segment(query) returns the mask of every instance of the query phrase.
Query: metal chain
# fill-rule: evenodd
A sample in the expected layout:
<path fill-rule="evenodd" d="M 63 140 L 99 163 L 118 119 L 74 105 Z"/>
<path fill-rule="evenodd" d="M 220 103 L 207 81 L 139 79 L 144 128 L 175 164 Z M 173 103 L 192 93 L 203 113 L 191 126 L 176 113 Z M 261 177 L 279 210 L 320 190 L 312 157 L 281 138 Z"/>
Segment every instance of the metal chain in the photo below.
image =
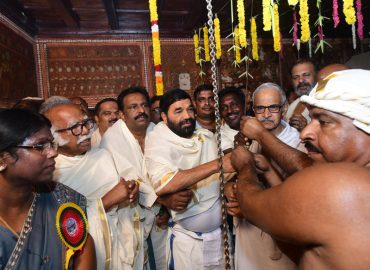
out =
<path fill-rule="evenodd" d="M 208 13 L 207 14 L 208 18 L 208 22 L 210 47 L 211 65 L 213 91 L 214 95 L 215 103 L 215 112 L 216 132 L 216 136 L 218 151 L 219 166 L 220 178 L 220 188 L 221 200 L 222 208 L 221 206 L 222 216 L 222 232 L 224 245 L 225 267 L 226 270 L 230 270 L 231 268 L 230 262 L 229 243 L 228 234 L 227 211 L 225 202 L 224 187 L 225 183 L 223 165 L 223 159 L 222 161 L 223 153 L 221 147 L 221 136 L 220 132 L 221 122 L 219 108 L 218 88 L 217 79 L 216 61 L 215 46 L 214 32 L 213 23 L 212 0 L 206 0 Z"/>

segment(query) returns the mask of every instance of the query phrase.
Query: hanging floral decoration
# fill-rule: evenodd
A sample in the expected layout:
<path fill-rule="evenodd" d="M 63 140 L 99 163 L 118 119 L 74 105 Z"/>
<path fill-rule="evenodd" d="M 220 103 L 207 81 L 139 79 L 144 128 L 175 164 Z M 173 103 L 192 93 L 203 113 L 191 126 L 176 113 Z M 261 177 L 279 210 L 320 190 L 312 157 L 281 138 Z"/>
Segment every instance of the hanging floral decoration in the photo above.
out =
<path fill-rule="evenodd" d="M 257 61 L 259 60 L 258 50 L 257 33 L 257 29 L 256 24 L 255 17 L 252 17 L 251 20 L 251 34 L 252 52 L 252 58 Z"/>
<path fill-rule="evenodd" d="M 150 17 L 151 23 L 152 39 L 153 53 L 154 65 L 155 73 L 156 95 L 160 96 L 163 95 L 163 75 L 161 67 L 161 52 L 159 34 L 158 17 L 156 0 L 149 0 Z"/>
<path fill-rule="evenodd" d="M 194 41 L 194 45 L 195 59 L 195 63 L 198 64 L 199 64 L 200 60 L 199 51 L 199 37 L 197 33 L 194 33 L 193 39 Z"/>
<path fill-rule="evenodd" d="M 216 59 L 220 59 L 222 54 L 221 42 L 220 27 L 220 22 L 217 16 L 217 14 L 214 20 L 214 33 L 215 37 L 216 55 Z"/>
<path fill-rule="evenodd" d="M 363 40 L 364 37 L 363 32 L 363 20 L 362 9 L 362 5 L 361 0 L 356 0 L 356 11 L 358 25 L 357 26 L 357 33 L 360 40 Z"/>
<path fill-rule="evenodd" d="M 310 39 L 311 32 L 310 34 L 309 17 L 307 0 L 300 0 L 300 8 L 299 15 L 300 13 L 301 32 L 301 41 L 304 42 L 308 42 Z"/>
<path fill-rule="evenodd" d="M 238 19 L 239 39 L 239 43 L 242 48 L 245 48 L 247 45 L 247 36 L 245 26 L 245 15 L 244 0 L 237 0 L 237 9 Z"/>
<path fill-rule="evenodd" d="M 274 50 L 275 52 L 279 52 L 281 50 L 280 35 L 279 18 L 278 5 L 275 3 L 273 7 L 274 15 L 274 29 L 273 33 L 274 43 Z"/>
<path fill-rule="evenodd" d="M 241 63 L 241 55 L 240 51 L 239 36 L 239 31 L 238 27 L 235 27 L 234 32 L 234 38 L 235 54 L 235 59 L 237 64 Z"/>
<path fill-rule="evenodd" d="M 270 31 L 272 26 L 271 6 L 271 0 L 264 0 L 262 1 L 263 21 L 263 26 L 264 24 L 263 30 L 266 31 Z"/>
<path fill-rule="evenodd" d="M 210 61 L 210 52 L 209 41 L 208 30 L 207 26 L 204 26 L 203 29 L 203 37 L 204 47 L 205 61 L 208 62 Z"/>
<path fill-rule="evenodd" d="M 343 0 L 343 12 L 345 16 L 345 21 L 346 19 L 347 24 L 351 25 L 356 22 L 356 17 L 355 10 L 353 4 L 353 0 Z"/>
<path fill-rule="evenodd" d="M 340 21 L 340 19 L 338 13 L 338 0 L 333 0 L 333 10 L 332 15 L 334 24 L 334 28 L 336 28 L 338 25 Z"/>
<path fill-rule="evenodd" d="M 288 4 L 291 6 L 295 6 L 298 2 L 298 0 L 288 0 Z"/>
<path fill-rule="evenodd" d="M 293 13 L 293 46 L 297 46 L 298 40 L 298 25 L 297 21 L 296 10 L 294 10 Z"/>

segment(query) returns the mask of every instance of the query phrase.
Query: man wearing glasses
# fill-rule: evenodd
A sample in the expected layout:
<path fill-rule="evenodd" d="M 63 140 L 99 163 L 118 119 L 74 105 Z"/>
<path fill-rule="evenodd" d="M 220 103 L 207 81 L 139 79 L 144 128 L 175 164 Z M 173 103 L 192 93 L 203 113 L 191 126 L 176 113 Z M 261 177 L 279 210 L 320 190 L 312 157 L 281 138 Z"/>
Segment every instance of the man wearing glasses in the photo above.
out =
<path fill-rule="evenodd" d="M 297 269 L 296 265 L 284 254 L 281 252 L 276 243 L 271 237 L 260 229 L 251 224 L 241 216 L 239 206 L 234 192 L 235 184 L 232 190 L 228 184 L 228 190 L 227 195 L 228 201 L 229 213 L 240 218 L 235 219 L 236 237 L 235 265 L 236 269 L 285 269 Z M 264 83 L 255 90 L 252 97 L 253 105 L 253 110 L 255 114 L 255 119 L 251 119 L 257 126 L 262 126 L 284 143 L 298 149 L 304 149 L 299 137 L 299 133 L 296 129 L 291 127 L 283 118 L 288 106 L 284 91 L 277 84 L 271 83 Z M 267 186 L 273 186 L 281 183 L 281 176 L 285 174 L 273 161 L 269 162 L 266 158 L 261 155 L 256 155 L 256 162 L 263 164 L 266 169 L 261 177 L 265 181 Z M 252 141 L 249 147 L 250 151 L 257 153 L 261 153 L 261 147 L 256 141 Z"/>
<path fill-rule="evenodd" d="M 87 212 L 89 223 L 89 231 L 95 242 L 97 262 L 97 269 L 131 269 L 132 262 L 136 251 L 135 226 L 130 214 L 131 209 L 136 209 L 135 203 L 138 189 L 135 181 L 126 181 L 118 176 L 112 157 L 105 149 L 91 149 L 91 139 L 94 123 L 77 105 L 71 103 L 68 99 L 61 97 L 53 97 L 45 101 L 40 110 L 50 121 L 52 125 L 51 129 L 55 142 L 59 144 L 58 155 L 55 159 L 56 165 L 53 179 L 70 187 L 84 195 L 88 200 Z"/>

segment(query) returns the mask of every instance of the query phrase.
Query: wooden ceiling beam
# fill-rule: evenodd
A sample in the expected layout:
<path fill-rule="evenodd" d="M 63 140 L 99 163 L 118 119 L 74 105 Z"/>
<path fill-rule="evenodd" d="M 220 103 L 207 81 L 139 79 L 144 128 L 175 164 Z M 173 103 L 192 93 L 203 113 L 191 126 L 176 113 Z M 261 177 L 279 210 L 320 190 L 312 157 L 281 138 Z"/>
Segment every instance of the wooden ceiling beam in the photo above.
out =
<path fill-rule="evenodd" d="M 64 1 L 60 0 L 48 0 L 49 4 L 56 14 L 58 14 L 67 26 L 73 28 L 78 28 L 79 26 L 79 21 L 77 17 L 72 11 L 65 3 Z"/>
<path fill-rule="evenodd" d="M 116 8 L 116 1 L 114 0 L 103 0 L 108 20 L 111 30 L 115 30 L 119 29 L 119 22 L 117 17 Z"/>

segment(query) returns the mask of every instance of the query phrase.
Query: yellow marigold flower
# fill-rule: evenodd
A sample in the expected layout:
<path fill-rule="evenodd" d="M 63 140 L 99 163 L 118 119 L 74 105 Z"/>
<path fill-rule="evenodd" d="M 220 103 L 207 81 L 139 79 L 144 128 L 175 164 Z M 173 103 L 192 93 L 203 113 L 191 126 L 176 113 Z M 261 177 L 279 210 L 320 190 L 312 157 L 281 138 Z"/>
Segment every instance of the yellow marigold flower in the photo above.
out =
<path fill-rule="evenodd" d="M 252 17 L 251 22 L 251 34 L 252 52 L 252 58 L 257 61 L 259 60 L 258 50 L 257 33 L 257 29 L 255 19 L 256 18 Z"/>
<path fill-rule="evenodd" d="M 218 18 L 217 17 L 214 19 L 214 23 L 215 29 L 214 27 L 215 38 L 216 54 L 216 58 L 219 59 L 220 59 L 222 54 L 221 43 L 220 26 L 220 22 Z"/>
<path fill-rule="evenodd" d="M 193 37 L 194 41 L 195 58 L 195 61 L 198 65 L 200 61 L 199 50 L 199 38 L 198 34 L 195 33 Z"/>
<path fill-rule="evenodd" d="M 160 42 L 159 38 L 157 38 L 153 37 L 152 40 L 153 47 L 153 51 L 154 65 L 160 65 L 161 63 L 161 57 Z"/>
<path fill-rule="evenodd" d="M 310 38 L 310 34 L 309 17 L 307 0 L 300 0 L 300 11 L 299 9 L 301 28 L 301 42 L 308 42 Z"/>
<path fill-rule="evenodd" d="M 235 54 L 235 59 L 237 63 L 240 63 L 241 61 L 240 47 L 239 40 L 239 31 L 238 27 L 235 27 L 234 32 L 234 38 Z"/>
<path fill-rule="evenodd" d="M 205 61 L 210 61 L 210 53 L 209 42 L 208 33 L 208 29 L 205 25 L 205 27 L 203 27 L 204 39 L 204 47 L 205 57 Z"/>
<path fill-rule="evenodd" d="M 239 35 L 239 42 L 241 47 L 245 48 L 247 45 L 247 40 L 245 26 L 245 15 L 244 0 L 237 0 L 237 9 L 238 17 L 239 25 L 238 23 Z"/>
<path fill-rule="evenodd" d="M 157 5 L 156 0 L 149 0 L 150 17 L 150 20 L 153 21 L 158 21 Z"/>
<path fill-rule="evenodd" d="M 263 0 L 262 5 L 263 5 L 262 10 L 263 8 L 263 26 L 264 24 L 263 30 L 266 31 L 270 31 L 271 29 L 272 22 L 271 20 L 270 5 L 271 1 L 269 0 Z"/>
<path fill-rule="evenodd" d="M 279 18 L 278 5 L 275 3 L 273 7 L 274 13 L 274 50 L 275 52 L 279 52 L 281 48 L 280 39 L 280 35 Z"/>
<path fill-rule="evenodd" d="M 347 24 L 351 25 L 356 22 L 356 17 L 355 10 L 353 4 L 353 0 L 344 0 L 343 3 L 343 12 L 345 16 L 345 21 L 346 19 Z"/>
<path fill-rule="evenodd" d="M 291 6 L 295 6 L 298 2 L 298 0 L 288 0 L 288 4 Z"/>

